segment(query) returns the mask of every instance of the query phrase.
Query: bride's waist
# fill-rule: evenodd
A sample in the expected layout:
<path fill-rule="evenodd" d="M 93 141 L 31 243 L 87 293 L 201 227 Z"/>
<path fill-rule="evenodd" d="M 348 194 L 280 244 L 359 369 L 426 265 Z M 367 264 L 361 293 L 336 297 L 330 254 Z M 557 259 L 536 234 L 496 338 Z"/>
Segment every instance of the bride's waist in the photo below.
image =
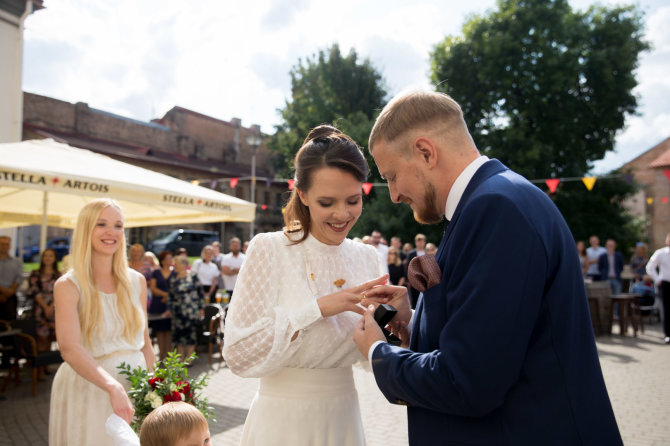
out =
<path fill-rule="evenodd" d="M 352 366 L 344 367 L 319 369 L 297 368 L 284 368 L 272 375 L 260 378 L 259 395 L 295 398 L 314 398 L 338 396 L 356 391 L 353 375 Z"/>

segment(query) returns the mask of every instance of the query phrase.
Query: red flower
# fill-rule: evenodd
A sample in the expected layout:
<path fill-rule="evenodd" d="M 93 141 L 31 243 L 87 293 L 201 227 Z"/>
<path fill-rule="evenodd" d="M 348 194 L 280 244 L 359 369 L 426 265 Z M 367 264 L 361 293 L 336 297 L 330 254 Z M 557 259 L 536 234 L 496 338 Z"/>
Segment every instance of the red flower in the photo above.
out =
<path fill-rule="evenodd" d="M 190 391 L 190 385 L 188 382 L 184 381 L 178 381 L 176 384 L 179 389 L 180 387 L 180 390 L 179 391 L 186 396 L 187 395 L 189 395 Z"/>
<path fill-rule="evenodd" d="M 156 387 L 156 383 L 158 382 L 162 382 L 164 381 L 163 378 L 159 377 L 152 377 L 154 378 L 150 378 L 149 381 L 148 381 L 152 389 L 155 389 Z"/>
<path fill-rule="evenodd" d="M 182 401 L 182 397 L 180 393 L 176 391 L 173 391 L 163 397 L 163 401 L 164 403 L 174 401 Z"/>

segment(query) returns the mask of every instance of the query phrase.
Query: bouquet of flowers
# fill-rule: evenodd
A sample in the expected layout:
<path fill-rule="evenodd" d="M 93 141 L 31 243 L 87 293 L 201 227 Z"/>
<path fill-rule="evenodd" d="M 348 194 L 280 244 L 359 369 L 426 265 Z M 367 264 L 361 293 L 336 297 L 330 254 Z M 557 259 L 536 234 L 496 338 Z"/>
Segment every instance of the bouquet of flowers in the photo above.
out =
<path fill-rule="evenodd" d="M 176 352 L 170 352 L 165 359 L 156 363 L 153 373 L 149 373 L 145 368 L 139 367 L 132 369 L 125 362 L 118 366 L 121 375 L 126 375 L 131 387 L 128 393 L 130 398 L 133 402 L 135 410 L 134 418 L 131 426 L 135 432 L 139 432 L 140 427 L 145 417 L 154 409 L 167 402 L 174 401 L 184 401 L 193 405 L 209 420 L 215 421 L 213 409 L 207 405 L 207 399 L 201 396 L 199 392 L 206 386 L 209 377 L 205 374 L 194 379 L 189 378 L 186 364 Z M 185 360 L 190 363 L 197 357 L 194 353 Z"/>

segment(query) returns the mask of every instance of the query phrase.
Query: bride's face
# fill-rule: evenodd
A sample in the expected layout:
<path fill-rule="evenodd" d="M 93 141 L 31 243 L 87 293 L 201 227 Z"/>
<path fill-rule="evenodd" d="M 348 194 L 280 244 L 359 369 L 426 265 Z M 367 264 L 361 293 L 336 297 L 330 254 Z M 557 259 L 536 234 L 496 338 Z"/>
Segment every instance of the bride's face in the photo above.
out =
<path fill-rule="evenodd" d="M 324 167 L 313 172 L 311 180 L 311 188 L 306 191 L 298 189 L 298 193 L 302 202 L 308 207 L 310 215 L 310 231 L 315 238 L 323 243 L 331 245 L 338 245 L 343 242 L 349 232 L 360 216 L 362 211 L 362 183 L 351 174 L 338 168 Z"/>

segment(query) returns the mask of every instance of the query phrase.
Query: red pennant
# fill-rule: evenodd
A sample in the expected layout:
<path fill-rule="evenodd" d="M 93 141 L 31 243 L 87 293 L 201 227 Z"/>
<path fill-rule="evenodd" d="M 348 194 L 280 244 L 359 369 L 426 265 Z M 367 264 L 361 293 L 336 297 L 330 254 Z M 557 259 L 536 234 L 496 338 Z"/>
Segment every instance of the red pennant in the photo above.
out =
<path fill-rule="evenodd" d="M 559 183 L 560 183 L 560 179 L 559 179 L 553 178 L 555 179 L 549 179 L 545 180 L 545 182 L 549 189 L 551 193 L 555 193 L 556 190 Z"/>
<path fill-rule="evenodd" d="M 372 183 L 363 183 L 362 186 L 364 192 L 367 196 L 369 194 L 373 186 Z"/>
<path fill-rule="evenodd" d="M 662 202 L 663 204 L 667 204 L 668 200 L 668 198 L 666 197 L 662 197 Z"/>
<path fill-rule="evenodd" d="M 233 188 L 235 188 L 238 183 L 238 178 L 235 177 L 230 179 L 230 186 Z"/>
<path fill-rule="evenodd" d="M 666 170 L 663 171 L 663 172 L 667 179 L 670 181 L 670 169 Z"/>
<path fill-rule="evenodd" d="M 295 181 L 294 179 L 289 179 L 288 182 L 288 186 L 289 190 L 293 190 Z"/>
<path fill-rule="evenodd" d="M 268 206 L 266 204 L 262 204 L 261 207 L 262 210 L 267 210 Z"/>

